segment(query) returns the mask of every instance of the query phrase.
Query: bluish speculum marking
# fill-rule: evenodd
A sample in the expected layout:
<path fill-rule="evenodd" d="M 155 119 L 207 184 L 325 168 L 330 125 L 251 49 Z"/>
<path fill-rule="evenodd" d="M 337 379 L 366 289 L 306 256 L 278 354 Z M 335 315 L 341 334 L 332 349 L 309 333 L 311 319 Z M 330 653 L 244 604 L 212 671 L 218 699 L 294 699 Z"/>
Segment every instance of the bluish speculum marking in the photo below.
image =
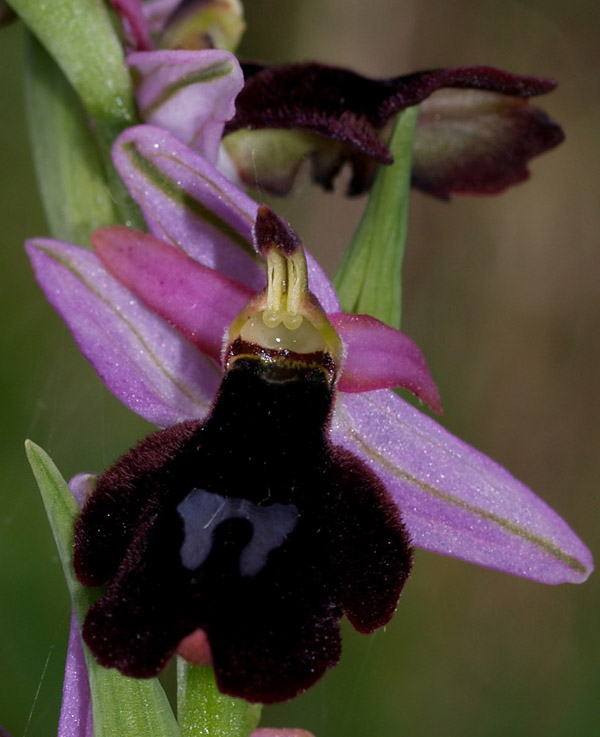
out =
<path fill-rule="evenodd" d="M 180 553 L 182 564 L 189 570 L 197 570 L 206 560 L 211 552 L 215 531 L 222 522 L 232 519 L 242 519 L 248 521 L 252 528 L 252 536 L 242 551 L 239 560 L 240 575 L 245 576 L 254 576 L 260 572 L 266 564 L 269 553 L 280 547 L 296 526 L 298 519 L 298 511 L 294 505 L 277 503 L 266 506 L 260 506 L 245 499 L 228 498 L 202 489 L 193 489 L 176 508 L 183 521 L 184 527 L 184 538 Z"/>

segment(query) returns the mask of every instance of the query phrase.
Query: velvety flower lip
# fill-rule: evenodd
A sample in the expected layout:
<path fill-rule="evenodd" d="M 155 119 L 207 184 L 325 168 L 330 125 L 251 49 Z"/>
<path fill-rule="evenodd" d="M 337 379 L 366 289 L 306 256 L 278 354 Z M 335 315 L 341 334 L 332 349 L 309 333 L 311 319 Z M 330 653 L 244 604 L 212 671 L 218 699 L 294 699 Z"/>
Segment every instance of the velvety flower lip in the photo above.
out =
<path fill-rule="evenodd" d="M 369 187 L 374 173 L 374 162 L 389 164 L 392 158 L 381 136 L 382 129 L 392 117 L 405 108 L 422 103 L 422 119 L 416 133 L 414 186 L 441 197 L 446 197 L 451 193 L 491 194 L 527 178 L 527 160 L 559 144 L 564 137 L 559 126 L 543 113 L 524 104 L 527 98 L 549 92 L 557 85 L 553 80 L 513 74 L 485 66 L 428 70 L 389 79 L 370 79 L 346 69 L 315 63 L 272 65 L 244 64 L 245 86 L 236 99 L 236 116 L 226 124 L 225 134 L 243 130 L 283 129 L 308 132 L 337 143 L 326 147 L 316 140 L 298 155 L 311 155 L 315 180 L 329 188 L 344 162 L 349 160 L 354 170 L 349 193 L 358 194 Z M 457 90 L 452 108 L 435 105 L 435 93 L 444 87 Z M 435 134 L 444 141 L 437 146 L 425 127 L 429 107 L 436 123 Z M 281 193 L 286 193 L 297 170 L 299 162 L 295 167 L 289 163 L 288 179 L 279 176 Z M 482 91 L 476 106 L 468 92 L 473 90 Z M 252 173 L 241 169 L 240 174 L 250 185 Z M 265 156 L 266 175 L 270 175 L 267 149 Z M 440 169 L 445 175 L 441 182 Z"/>
<path fill-rule="evenodd" d="M 462 442 L 389 390 L 358 393 L 338 392 L 331 427 L 333 441 L 358 456 L 380 476 L 401 510 L 414 545 L 547 583 L 582 582 L 594 568 L 591 553 L 557 514 L 501 467 Z M 64 317 L 87 356 L 100 367 L 107 386 L 130 408 L 161 426 L 205 416 L 211 401 L 194 403 L 185 396 L 213 397 L 218 379 L 217 365 L 113 278 L 109 276 L 92 254 L 58 242 L 34 240 L 28 245 L 33 261 L 52 255 L 53 269 L 41 262 L 36 268 L 37 277 L 50 300 Z M 197 261 L 257 291 L 264 286 L 258 263 L 248 252 L 251 224 L 258 206 L 200 158 L 163 130 L 144 126 L 132 129 L 115 145 L 115 160 L 129 188 L 147 216 L 151 232 Z M 340 309 L 326 276 L 309 262 L 309 285 L 330 316 Z M 95 350 L 90 352 L 85 324 L 79 329 L 79 313 L 94 312 L 105 329 L 95 333 Z M 188 377 L 187 371 L 196 372 L 203 361 L 209 361 L 214 375 L 212 383 Z M 173 362 L 168 356 L 187 350 L 194 350 L 189 359 Z M 114 296 L 97 298 L 105 283 L 115 290 Z M 137 342 L 139 323 L 148 326 L 143 343 Z M 129 385 L 146 387 L 143 399 L 129 390 Z M 154 358 L 136 365 L 150 347 Z M 89 260 L 99 272 L 84 272 Z M 138 288 L 153 291 L 143 277 Z M 132 374 L 123 373 L 123 365 L 132 366 Z M 220 247 L 230 258 L 220 258 Z M 159 261 L 152 267 L 161 272 Z"/>
<path fill-rule="evenodd" d="M 58 737 L 93 737 L 92 701 L 85 657 L 76 618 L 72 616 L 67 650 L 62 701 L 58 730 Z M 96 484 L 95 477 L 88 474 L 77 474 L 69 483 L 69 487 L 79 505 L 82 506 L 90 495 Z M 310 733 L 300 729 L 272 728 L 258 728 L 252 732 L 252 737 L 313 737 Z M 0 737 L 10 737 L 9 733 L 0 726 Z"/>

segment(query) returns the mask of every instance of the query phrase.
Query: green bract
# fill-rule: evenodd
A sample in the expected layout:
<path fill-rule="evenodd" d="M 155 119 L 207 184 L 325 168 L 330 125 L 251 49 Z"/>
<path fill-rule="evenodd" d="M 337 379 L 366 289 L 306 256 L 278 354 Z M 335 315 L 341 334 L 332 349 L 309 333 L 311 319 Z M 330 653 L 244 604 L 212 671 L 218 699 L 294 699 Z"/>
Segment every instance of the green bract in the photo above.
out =
<path fill-rule="evenodd" d="M 125 64 L 121 43 L 116 34 L 105 4 L 102 0 L 52 0 L 50 13 L 48 4 L 37 0 L 9 0 L 9 4 L 57 62 L 79 95 L 89 113 L 103 126 L 123 128 L 135 122 L 135 113 L 130 76 Z"/>

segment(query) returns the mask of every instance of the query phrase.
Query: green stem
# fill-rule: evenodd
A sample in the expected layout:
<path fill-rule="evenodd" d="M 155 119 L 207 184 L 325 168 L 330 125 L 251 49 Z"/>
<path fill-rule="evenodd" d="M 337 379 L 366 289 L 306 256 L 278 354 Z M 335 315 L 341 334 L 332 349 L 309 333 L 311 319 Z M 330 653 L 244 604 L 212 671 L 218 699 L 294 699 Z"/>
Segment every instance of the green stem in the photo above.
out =
<path fill-rule="evenodd" d="M 178 657 L 177 671 L 178 685 L 177 695 L 178 703 L 178 720 L 182 737 L 199 737 L 249 737 L 259 721 L 262 707 L 257 704 L 250 704 L 240 699 L 234 698 L 220 693 L 216 685 L 213 669 L 207 666 L 193 666 Z"/>
<path fill-rule="evenodd" d="M 374 182 L 364 214 L 334 278 L 334 282 L 344 310 L 348 312 L 369 314 L 395 327 L 400 327 L 402 295 L 402 265 L 407 234 L 413 142 L 419 108 L 413 107 L 403 111 L 397 118 L 389 144 L 394 160 L 392 166 L 381 166 Z"/>

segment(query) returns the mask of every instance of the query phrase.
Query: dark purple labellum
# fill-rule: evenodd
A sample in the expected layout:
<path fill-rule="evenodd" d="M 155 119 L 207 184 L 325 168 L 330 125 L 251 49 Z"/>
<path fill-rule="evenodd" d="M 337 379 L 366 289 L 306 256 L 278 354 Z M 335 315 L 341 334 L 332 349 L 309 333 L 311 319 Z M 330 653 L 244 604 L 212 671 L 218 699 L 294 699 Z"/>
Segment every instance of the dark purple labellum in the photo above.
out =
<path fill-rule="evenodd" d="M 329 190 L 344 164 L 349 163 L 353 172 L 347 194 L 360 194 L 370 188 L 379 164 L 392 164 L 392 156 L 385 142 L 385 127 L 393 117 L 406 108 L 423 103 L 416 138 L 413 186 L 443 198 L 453 193 L 476 194 L 496 193 L 526 178 L 528 160 L 561 143 L 563 136 L 560 127 L 540 111 L 523 103 L 528 98 L 550 92 L 557 85 L 553 80 L 513 74 L 485 66 L 433 69 L 387 79 L 368 78 L 349 70 L 316 63 L 302 63 L 270 66 L 243 64 L 245 84 L 236 101 L 236 116 L 226 124 L 225 133 L 266 129 L 308 132 L 316 137 L 312 150 L 301 150 L 295 166 L 286 158 L 286 171 L 276 171 L 267 147 L 262 159 L 237 159 L 240 178 L 249 183 L 283 195 L 290 190 L 302 159 L 310 158 L 313 180 Z M 486 91 L 498 100 L 492 113 L 468 95 L 457 95 L 451 108 L 436 107 L 434 93 L 442 89 Z"/>
<path fill-rule="evenodd" d="M 238 341 L 212 411 L 205 423 L 188 422 L 159 432 L 141 442 L 101 476 L 75 527 L 75 567 L 79 580 L 90 586 L 109 582 L 105 595 L 89 609 L 83 629 L 84 639 L 100 663 L 133 677 L 151 677 L 161 670 L 184 637 L 201 628 L 209 639 L 218 684 L 222 691 L 252 701 L 268 703 L 288 699 L 309 687 L 340 658 L 339 620 L 344 612 L 358 631 L 370 632 L 390 620 L 411 565 L 411 552 L 400 516 L 376 476 L 351 454 L 331 445 L 327 435 L 334 391 L 323 354 L 287 354 L 267 359 Z"/>

